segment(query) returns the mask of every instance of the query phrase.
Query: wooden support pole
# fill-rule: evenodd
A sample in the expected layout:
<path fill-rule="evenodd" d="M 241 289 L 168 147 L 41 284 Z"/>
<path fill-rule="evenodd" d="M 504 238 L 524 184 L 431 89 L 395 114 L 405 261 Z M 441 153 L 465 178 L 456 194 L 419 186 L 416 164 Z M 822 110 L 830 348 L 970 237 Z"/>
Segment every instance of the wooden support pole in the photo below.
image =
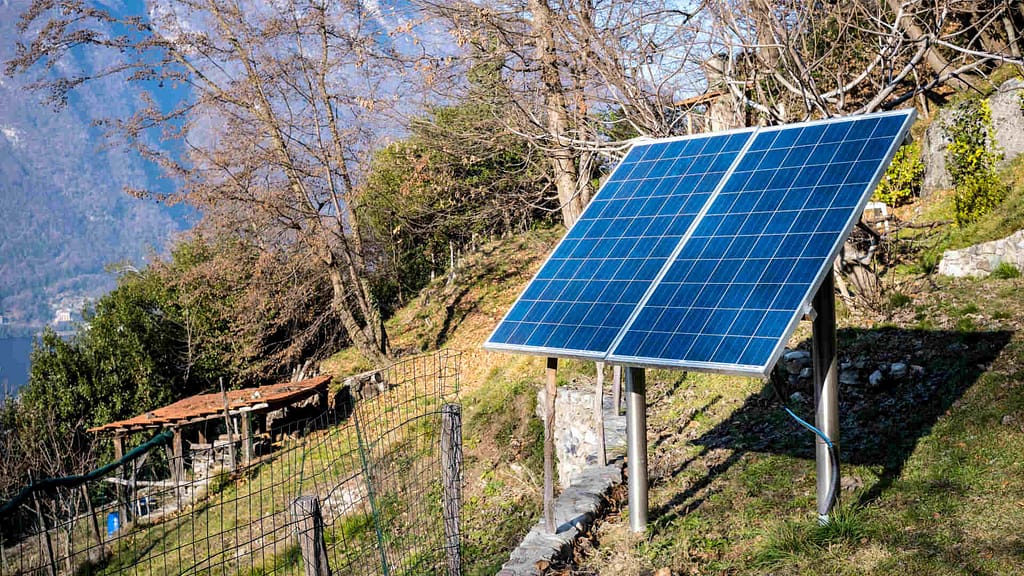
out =
<path fill-rule="evenodd" d="M 324 526 L 318 497 L 314 495 L 307 495 L 296 498 L 291 504 L 291 514 L 303 561 L 303 576 L 331 576 L 331 571 L 328 561 L 327 549 L 324 538 Z"/>
<path fill-rule="evenodd" d="M 240 416 L 242 427 L 242 461 L 244 465 L 248 466 L 251 462 L 254 456 L 252 426 L 252 416 L 250 412 L 244 412 Z"/>
<path fill-rule="evenodd" d="M 174 492 L 176 501 L 180 510 L 181 504 L 183 486 L 185 482 L 184 463 L 183 429 L 176 427 L 173 429 L 172 446 L 170 468 L 173 482 L 175 486 Z"/>
<path fill-rule="evenodd" d="M 229 409 L 229 402 L 222 376 L 219 381 L 223 402 L 223 411 L 226 428 L 226 432 L 228 444 L 228 451 L 230 462 L 230 471 L 235 472 L 237 461 L 234 445 L 234 438 L 232 432 L 232 427 Z"/>
<path fill-rule="evenodd" d="M 115 490 L 118 505 L 119 523 L 119 531 L 126 529 L 130 521 L 128 515 L 128 508 L 125 495 L 125 487 L 119 482 Z M 120 435 L 116 435 L 113 439 L 114 451 L 115 460 L 120 460 L 124 455 L 124 436 Z M 119 466 L 119 477 L 124 481 L 124 466 Z"/>
<path fill-rule="evenodd" d="M 554 505 L 554 455 L 555 441 L 554 437 L 555 427 L 555 403 L 557 392 L 557 374 L 558 358 L 551 357 L 547 359 L 546 379 L 544 444 L 544 510 L 545 524 L 548 532 L 552 534 L 556 533 L 557 527 L 555 522 Z"/>
<path fill-rule="evenodd" d="M 613 413 L 617 416 L 621 414 L 622 396 L 621 391 L 622 393 L 622 367 L 616 364 L 613 368 L 612 393 Z"/>
<path fill-rule="evenodd" d="M 598 465 L 603 466 L 607 465 L 607 457 L 603 408 L 604 372 L 604 362 L 596 362 L 596 378 L 594 399 L 593 403 L 594 417 L 594 423 L 596 438 L 596 453 Z"/>
<path fill-rule="evenodd" d="M 441 457 L 443 492 L 443 510 L 444 518 L 446 563 L 448 576 L 457 576 L 461 575 L 460 528 L 462 461 L 463 462 L 461 408 L 458 404 L 444 404 L 442 408 L 441 447 Z"/>

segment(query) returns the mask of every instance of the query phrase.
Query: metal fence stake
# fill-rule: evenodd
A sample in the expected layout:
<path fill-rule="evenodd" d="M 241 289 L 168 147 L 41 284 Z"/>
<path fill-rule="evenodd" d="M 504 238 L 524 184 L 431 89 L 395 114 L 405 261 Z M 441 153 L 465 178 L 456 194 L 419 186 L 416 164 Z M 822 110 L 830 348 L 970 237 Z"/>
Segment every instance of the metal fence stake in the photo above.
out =
<path fill-rule="evenodd" d="M 296 533 L 303 560 L 303 576 L 331 576 L 324 536 L 324 526 L 318 496 L 299 496 L 292 502 L 291 509 L 292 517 L 296 525 Z"/>
<path fill-rule="evenodd" d="M 364 479 L 367 491 L 367 498 L 371 508 L 381 565 L 381 569 L 384 576 L 390 576 L 390 565 L 388 560 L 381 515 L 376 499 L 375 490 L 375 480 L 373 472 L 370 467 L 367 453 L 369 449 L 366 445 L 362 432 L 358 407 L 353 413 L 352 417 L 357 437 L 357 445 Z"/>
<path fill-rule="evenodd" d="M 443 488 L 443 498 L 446 563 L 448 576 L 457 576 L 461 575 L 460 529 L 461 491 L 462 439 L 461 407 L 456 404 L 443 404 L 442 409 L 441 446 L 441 468 Z"/>
<path fill-rule="evenodd" d="M 558 359 L 551 357 L 547 359 L 546 380 L 545 411 L 544 446 L 544 514 L 547 531 L 552 534 L 556 533 L 557 529 L 554 510 L 554 463 L 555 441 L 554 437 L 555 431 L 555 404 L 557 392 L 557 371 Z"/>

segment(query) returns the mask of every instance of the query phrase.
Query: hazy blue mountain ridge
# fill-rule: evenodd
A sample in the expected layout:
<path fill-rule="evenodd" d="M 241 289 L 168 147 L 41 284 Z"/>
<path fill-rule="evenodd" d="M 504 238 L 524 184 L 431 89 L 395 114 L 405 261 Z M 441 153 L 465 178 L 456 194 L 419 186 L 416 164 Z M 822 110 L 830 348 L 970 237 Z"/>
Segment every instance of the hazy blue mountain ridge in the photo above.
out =
<path fill-rule="evenodd" d="M 1 76 L 0 81 L 0 314 L 7 323 L 39 325 L 53 319 L 53 308 L 62 298 L 99 295 L 113 287 L 114 276 L 104 270 L 108 264 L 126 261 L 140 266 L 153 250 L 161 250 L 182 224 L 166 206 L 129 197 L 123 187 L 157 189 L 163 185 L 156 170 L 133 152 L 109 145 L 92 123 L 94 119 L 124 115 L 135 105 L 129 89 L 114 80 L 102 80 L 78 90 L 64 109 L 56 111 L 41 102 L 42 95 L 23 90 L 24 79 Z M 5 61 L 13 55 L 17 19 L 26 1 L 0 2 L 0 60 Z M 81 58 L 67 64 L 88 71 L 104 64 Z"/>

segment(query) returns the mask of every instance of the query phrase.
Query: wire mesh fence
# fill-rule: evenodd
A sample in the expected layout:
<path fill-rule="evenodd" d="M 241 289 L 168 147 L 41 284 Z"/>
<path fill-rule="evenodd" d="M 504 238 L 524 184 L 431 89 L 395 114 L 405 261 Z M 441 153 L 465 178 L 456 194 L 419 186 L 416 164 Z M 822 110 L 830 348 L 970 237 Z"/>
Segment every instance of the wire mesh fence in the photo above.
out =
<path fill-rule="evenodd" d="M 331 574 L 458 574 L 459 535 L 458 526 L 461 473 L 461 424 L 457 402 L 460 354 L 443 351 L 401 361 L 384 370 L 349 378 L 328 402 L 291 408 L 291 414 L 233 414 L 220 421 L 226 432 L 207 444 L 179 430 L 186 448 L 175 452 L 167 432 L 155 438 L 99 478 L 80 483 L 73 478 L 35 484 L 0 515 L 0 575 L 129 574 L 160 576 L 176 574 L 253 575 L 326 573 L 312 565 L 302 539 L 315 521 L 319 561 Z M 250 445 L 244 445 L 232 431 L 246 416 L 256 419 Z"/>

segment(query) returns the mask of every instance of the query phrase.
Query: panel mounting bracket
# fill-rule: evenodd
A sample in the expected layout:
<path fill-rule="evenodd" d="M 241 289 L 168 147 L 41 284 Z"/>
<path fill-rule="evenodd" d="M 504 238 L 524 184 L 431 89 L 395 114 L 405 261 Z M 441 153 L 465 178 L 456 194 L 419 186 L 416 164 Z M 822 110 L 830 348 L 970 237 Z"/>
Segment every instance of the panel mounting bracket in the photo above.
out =
<path fill-rule="evenodd" d="M 813 322 L 817 317 L 817 313 L 814 308 L 810 303 L 805 303 L 803 307 L 803 320 Z"/>

